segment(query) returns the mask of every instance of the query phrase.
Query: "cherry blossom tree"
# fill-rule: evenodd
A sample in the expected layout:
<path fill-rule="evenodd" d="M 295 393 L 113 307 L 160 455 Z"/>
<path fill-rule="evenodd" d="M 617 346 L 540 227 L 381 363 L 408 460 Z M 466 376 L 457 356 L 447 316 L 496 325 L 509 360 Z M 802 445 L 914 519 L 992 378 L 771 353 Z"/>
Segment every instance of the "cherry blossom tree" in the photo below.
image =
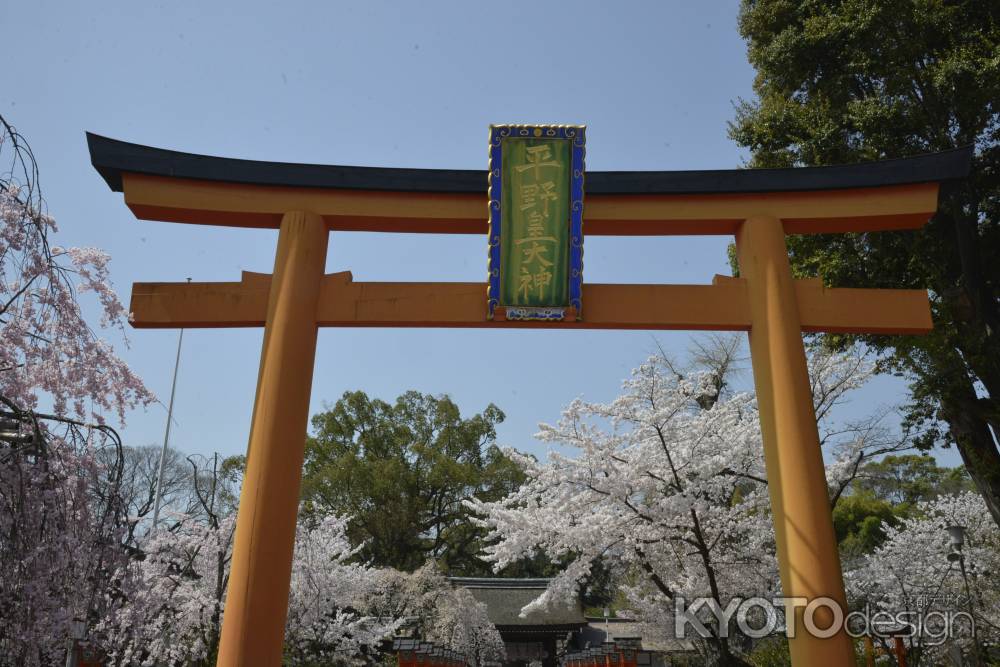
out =
<path fill-rule="evenodd" d="M 130 561 L 118 574 L 114 583 L 114 599 L 109 600 L 110 613 L 97 628 L 110 665 L 211 665 L 218 643 L 234 526 L 233 517 L 224 517 L 215 525 L 190 519 L 177 521 L 170 531 L 160 531 L 145 544 L 143 559 Z"/>
<path fill-rule="evenodd" d="M 350 561 L 360 550 L 360 546 L 352 546 L 347 535 L 348 518 L 327 515 L 312 528 L 299 528 L 295 547 L 285 640 L 286 665 L 302 665 L 350 663 L 371 664 L 385 638 L 392 636 L 405 620 L 401 617 L 374 613 L 371 601 L 379 596 L 383 579 L 382 572 Z"/>
<path fill-rule="evenodd" d="M 411 574 L 389 569 L 377 569 L 355 561 L 361 545 L 352 546 L 347 534 L 348 517 L 328 516 L 314 523 L 304 519 L 297 528 L 286 627 L 284 664 L 305 667 L 318 664 L 369 665 L 379 660 L 386 640 L 402 629 L 418 632 L 421 637 L 468 655 L 478 663 L 503 655 L 503 645 L 484 608 L 466 590 L 456 589 L 431 564 Z M 201 509 L 168 517 L 172 525 L 141 545 L 145 555 L 121 568 L 114 582 L 114 598 L 106 606 L 112 610 L 97 629 L 110 665 L 189 666 L 214 664 L 220 636 L 232 549 L 235 507 L 219 501 L 233 495 L 225 487 L 239 485 L 219 478 L 228 467 L 216 465 L 195 467 Z"/>
<path fill-rule="evenodd" d="M 21 410 L 37 410 L 43 401 L 51 405 L 52 414 L 103 423 L 109 411 L 123 421 L 125 409 L 153 400 L 141 381 L 113 351 L 108 342 L 97 335 L 83 315 L 78 297 L 87 293 L 94 295 L 102 327 L 122 333 L 127 312 L 110 285 L 108 255 L 97 248 L 65 248 L 51 244 L 50 236 L 58 230 L 54 219 L 46 214 L 33 157 L 23 138 L 4 120 L 0 118 L 0 155 L 7 168 L 0 176 L 0 360 L 0 394 Z"/>
<path fill-rule="evenodd" d="M 96 627 L 96 640 L 113 665 L 187 665 L 210 664 L 218 647 L 235 525 L 235 514 L 231 500 L 240 482 L 238 469 L 216 455 L 209 462 L 198 456 L 188 457 L 191 504 L 185 512 L 171 511 L 165 518 L 166 529 L 143 535 L 133 553 L 136 557 L 119 566 L 107 594 L 107 614 Z"/>
<path fill-rule="evenodd" d="M 76 623 L 93 621 L 103 613 L 103 591 L 111 574 L 126 556 L 122 546 L 127 511 L 118 493 L 123 465 L 121 440 L 104 419 L 108 413 L 121 422 L 127 409 L 154 400 L 138 378 L 87 322 L 78 299 L 91 295 L 103 329 L 122 334 L 126 312 L 110 285 L 107 254 L 93 248 L 63 248 L 50 243 L 57 224 L 46 212 L 33 155 L 23 137 L 0 116 L 0 562 L 5 563 L 0 574 L 0 647 L 0 665 L 52 665 L 63 660 Z"/>
<path fill-rule="evenodd" d="M 974 620 L 980 646 L 989 639 L 995 645 L 1000 638 L 1000 541 L 1000 533 L 980 495 L 971 491 L 918 504 L 915 518 L 906 519 L 896 526 L 884 525 L 888 540 L 847 575 L 848 592 L 859 609 L 868 606 L 870 618 L 877 612 L 885 612 L 880 619 L 890 625 L 902 623 L 920 624 L 921 631 L 907 640 L 910 650 L 907 663 L 915 666 L 946 664 L 948 647 L 955 644 L 971 658 L 977 649 L 973 646 L 970 618 Z M 961 551 L 966 575 L 955 558 L 947 558 L 951 550 L 948 526 L 965 527 L 965 543 Z"/>
<path fill-rule="evenodd" d="M 93 622 L 104 610 L 103 592 L 113 570 L 128 557 L 120 545 L 125 537 L 125 511 L 113 490 L 98 498 L 93 489 L 107 478 L 106 472 L 96 465 L 93 452 L 99 448 L 120 451 L 117 434 L 106 426 L 89 425 L 66 419 L 44 421 L 34 413 L 8 409 L 5 414 L 17 416 L 9 421 L 36 428 L 29 441 L 0 442 L 0 562 L 5 564 L 0 570 L 0 646 L 4 647 L 0 665 L 49 665 L 64 661 L 69 639 L 79 622 Z"/>
<path fill-rule="evenodd" d="M 724 610 L 731 597 L 772 597 L 780 593 L 757 409 L 753 394 L 732 391 L 729 382 L 741 348 L 737 339 L 716 338 L 695 348 L 693 367 L 681 368 L 661 354 L 641 365 L 624 384 L 620 397 L 607 404 L 573 400 L 555 425 L 542 424 L 537 438 L 554 446 L 545 462 L 512 452 L 527 473 L 528 482 L 499 503 L 471 502 L 494 541 L 486 556 L 497 569 L 541 552 L 567 565 L 525 612 L 565 602 L 586 583 L 597 561 L 617 572 L 631 615 L 648 622 L 647 635 L 661 634 L 677 600 L 705 597 Z M 821 436 L 830 461 L 828 476 L 834 503 L 867 459 L 909 446 L 907 440 L 885 429 L 881 413 L 856 423 L 835 423 L 833 409 L 874 372 L 860 353 L 832 354 L 816 351 L 809 365 Z M 745 664 L 732 640 L 706 616 L 707 638 L 698 646 L 721 664 Z"/>
<path fill-rule="evenodd" d="M 186 666 L 211 665 L 215 662 L 221 630 L 236 516 L 232 514 L 207 522 L 193 516 L 177 517 L 171 529 L 159 531 L 145 546 L 145 558 L 131 562 L 120 574 L 116 585 L 123 603 L 110 605 L 114 610 L 99 627 L 110 665 Z M 286 630 L 285 665 L 340 664 L 370 664 L 367 658 L 377 654 L 381 643 L 399 627 L 402 619 L 374 617 L 366 611 L 380 579 L 380 573 L 364 566 L 347 562 L 355 552 L 345 534 L 346 519 L 329 516 L 312 528 L 300 527 L 297 534 Z"/>
<path fill-rule="evenodd" d="M 467 589 L 452 586 L 433 561 L 429 561 L 411 575 L 389 568 L 380 571 L 380 579 L 378 589 L 371 603 L 379 615 L 406 619 L 405 629 L 423 639 L 454 650 L 467 657 L 471 665 L 478 666 L 503 660 L 505 654 L 503 641 L 494 625 L 489 621 L 485 604 L 478 602 Z"/>

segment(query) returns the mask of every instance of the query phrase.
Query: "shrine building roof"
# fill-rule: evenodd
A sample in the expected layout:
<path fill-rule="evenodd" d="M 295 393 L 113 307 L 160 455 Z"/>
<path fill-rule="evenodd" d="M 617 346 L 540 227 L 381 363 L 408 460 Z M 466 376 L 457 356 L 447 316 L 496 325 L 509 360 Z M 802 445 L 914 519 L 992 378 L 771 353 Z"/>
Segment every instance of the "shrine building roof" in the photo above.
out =
<path fill-rule="evenodd" d="M 549 579 L 482 578 L 450 577 L 453 584 L 467 589 L 475 599 L 486 604 L 490 621 L 501 628 L 514 626 L 535 627 L 559 626 L 563 628 L 585 625 L 586 621 L 580 604 L 559 605 L 545 611 L 536 611 L 522 618 L 521 610 L 546 590 Z"/>

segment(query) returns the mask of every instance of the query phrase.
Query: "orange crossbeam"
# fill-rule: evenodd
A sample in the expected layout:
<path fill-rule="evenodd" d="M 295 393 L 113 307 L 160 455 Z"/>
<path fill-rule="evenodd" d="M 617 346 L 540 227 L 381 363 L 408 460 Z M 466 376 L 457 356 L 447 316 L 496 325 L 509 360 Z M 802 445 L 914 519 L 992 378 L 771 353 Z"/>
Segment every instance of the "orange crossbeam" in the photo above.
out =
<path fill-rule="evenodd" d="M 550 322 L 488 321 L 485 283 L 428 283 L 354 282 L 349 271 L 324 276 L 315 320 L 322 327 L 395 327 L 704 330 L 750 331 L 751 323 L 745 280 L 718 276 L 711 285 L 663 285 L 585 284 L 583 321 Z M 138 328 L 176 328 L 255 327 L 264 326 L 271 280 L 268 274 L 244 273 L 241 282 L 199 283 L 136 283 L 133 287 L 131 307 L 132 325 Z M 919 334 L 931 331 L 932 325 L 926 291 L 825 288 L 818 279 L 795 280 L 795 292 L 803 331 L 816 332 Z"/>
<path fill-rule="evenodd" d="M 329 230 L 410 233 L 487 234 L 487 208 L 483 194 L 452 194 L 413 192 L 394 192 L 267 186 L 195 180 L 129 173 L 122 176 L 126 204 L 139 219 L 245 227 L 276 228 L 288 210 L 309 210 L 321 215 Z M 587 236 L 610 235 L 624 236 L 733 235 L 745 218 L 763 215 L 781 218 L 787 234 L 804 234 L 915 229 L 924 225 L 937 209 L 938 183 L 922 184 L 801 192 L 770 192 L 745 194 L 647 195 L 613 195 L 587 194 L 585 206 L 585 232 Z"/>

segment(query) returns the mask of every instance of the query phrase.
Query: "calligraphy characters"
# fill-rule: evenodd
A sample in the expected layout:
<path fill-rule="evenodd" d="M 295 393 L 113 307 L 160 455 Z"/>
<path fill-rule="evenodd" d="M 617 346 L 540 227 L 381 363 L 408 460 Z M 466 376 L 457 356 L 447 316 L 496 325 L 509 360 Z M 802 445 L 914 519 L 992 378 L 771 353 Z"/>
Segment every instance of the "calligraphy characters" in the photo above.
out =
<path fill-rule="evenodd" d="M 504 220 L 505 272 L 503 289 L 505 305 L 544 307 L 566 305 L 566 278 L 568 218 L 569 141 L 562 139 L 510 139 L 505 142 L 504 155 L 507 194 Z"/>

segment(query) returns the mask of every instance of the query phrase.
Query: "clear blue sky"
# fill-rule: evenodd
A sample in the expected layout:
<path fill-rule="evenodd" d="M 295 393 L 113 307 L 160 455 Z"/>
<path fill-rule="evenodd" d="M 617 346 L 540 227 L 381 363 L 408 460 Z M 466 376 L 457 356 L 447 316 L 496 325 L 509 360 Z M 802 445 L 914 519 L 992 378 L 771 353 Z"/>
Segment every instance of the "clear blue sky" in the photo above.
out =
<path fill-rule="evenodd" d="M 128 141 L 191 152 L 265 160 L 401 167 L 485 168 L 488 125 L 493 122 L 585 123 L 588 127 L 587 167 L 592 170 L 733 168 L 745 157 L 725 134 L 737 99 L 751 96 L 752 72 L 736 29 L 737 1 L 711 2 L 269 2 L 1 2 L 8 22 L 3 36 L 7 61 L 0 110 L 32 142 L 50 210 L 60 224 L 59 244 L 100 246 L 111 253 L 115 287 L 126 303 L 132 281 L 237 280 L 241 270 L 271 272 L 275 232 L 137 221 L 88 164 L 85 130 Z M 651 333 L 327 329 L 320 332 L 311 412 L 353 388 L 390 400 L 407 389 L 450 394 L 468 414 L 495 402 L 509 415 L 499 434 L 503 443 L 540 453 L 531 439 L 538 422 L 556 420 L 562 405 L 577 395 L 604 401 L 613 397 L 626 373 L 657 348 Z M 199 330 L 186 333 L 171 444 L 186 452 L 241 454 L 246 446 L 262 334 L 261 330 Z M 483 280 L 485 273 L 485 239 L 479 236 L 332 234 L 327 271 L 352 270 L 357 280 Z M 715 273 L 728 273 L 725 238 L 587 239 L 585 281 L 707 283 Z M 177 331 L 130 331 L 130 348 L 121 353 L 166 404 Z M 123 435 L 131 445 L 161 442 L 166 407 L 131 414 Z M 903 400 L 902 383 L 884 378 L 865 391 L 866 402 Z M 665 349 L 682 356 L 690 338 L 685 332 L 656 335 Z"/>

